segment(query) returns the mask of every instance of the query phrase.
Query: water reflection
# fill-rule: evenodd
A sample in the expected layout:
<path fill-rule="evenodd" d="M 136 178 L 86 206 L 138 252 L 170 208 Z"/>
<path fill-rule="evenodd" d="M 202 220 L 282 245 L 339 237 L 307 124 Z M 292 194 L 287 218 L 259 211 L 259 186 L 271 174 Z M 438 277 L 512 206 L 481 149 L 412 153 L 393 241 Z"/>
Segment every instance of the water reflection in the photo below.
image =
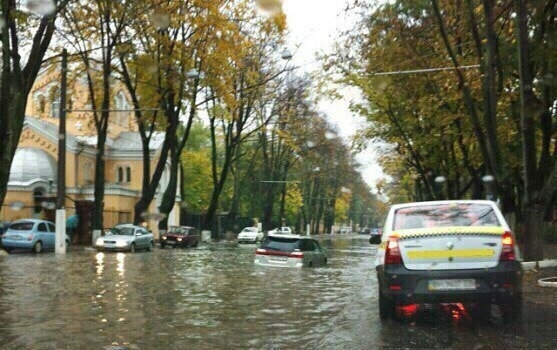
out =
<path fill-rule="evenodd" d="M 254 266 L 253 261 L 255 246 L 239 247 L 235 244 L 214 244 L 192 249 L 157 249 L 152 253 L 106 253 L 90 251 L 75 251 L 60 257 L 54 254 L 35 255 L 9 255 L 0 260 L 1 293 L 0 298 L 0 322 L 4 325 L 0 337 L 0 342 L 8 348 L 66 348 L 95 349 L 115 346 L 145 348 L 158 348 L 161 341 L 173 348 L 235 348 L 297 347 L 315 343 L 332 327 L 334 317 L 343 307 L 343 300 L 350 292 L 351 285 L 357 277 L 348 270 L 355 268 L 362 273 L 361 263 L 369 268 L 371 251 L 366 245 L 351 251 L 350 244 L 341 243 L 343 251 L 336 255 L 333 243 L 324 243 L 330 251 L 330 265 L 324 268 L 295 270 L 269 269 Z"/>

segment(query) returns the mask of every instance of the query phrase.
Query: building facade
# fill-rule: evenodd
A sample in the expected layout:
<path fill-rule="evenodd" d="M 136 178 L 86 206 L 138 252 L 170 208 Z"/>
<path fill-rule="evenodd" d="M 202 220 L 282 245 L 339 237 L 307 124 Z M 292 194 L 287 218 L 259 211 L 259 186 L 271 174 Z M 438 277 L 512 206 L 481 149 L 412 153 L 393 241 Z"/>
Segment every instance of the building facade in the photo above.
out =
<path fill-rule="evenodd" d="M 0 215 L 0 220 L 9 222 L 19 218 L 42 217 L 53 220 L 57 189 L 57 165 L 59 153 L 60 73 L 55 70 L 42 72 L 29 95 L 25 122 L 11 168 L 8 189 Z M 142 145 L 131 107 L 130 99 L 124 88 L 115 83 L 105 151 L 105 185 L 103 222 L 105 227 L 110 227 L 118 223 L 133 222 L 134 207 L 141 194 L 143 170 L 143 158 Z M 97 140 L 90 103 L 84 80 L 77 77 L 68 86 L 66 122 L 66 152 L 65 163 L 66 201 L 67 217 L 82 210 L 79 235 L 85 238 L 82 243 L 86 243 L 91 234 L 85 220 L 94 200 L 94 181 L 96 146 Z M 156 166 L 165 134 L 160 132 L 153 135 L 149 146 L 151 170 Z M 155 214 L 169 179 L 167 166 L 148 212 Z M 177 195 L 175 207 L 168 219 L 169 225 L 179 225 L 179 200 Z M 157 222 L 147 222 L 148 227 L 158 236 Z"/>

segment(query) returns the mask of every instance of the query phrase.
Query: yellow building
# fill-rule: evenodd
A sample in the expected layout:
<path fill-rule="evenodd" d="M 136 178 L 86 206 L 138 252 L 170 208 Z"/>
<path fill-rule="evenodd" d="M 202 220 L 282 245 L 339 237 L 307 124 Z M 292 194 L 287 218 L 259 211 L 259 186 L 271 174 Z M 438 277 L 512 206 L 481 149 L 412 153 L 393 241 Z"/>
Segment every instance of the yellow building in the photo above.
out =
<path fill-rule="evenodd" d="M 41 73 L 30 93 L 27 108 L 27 114 L 17 150 L 11 167 L 7 193 L 0 215 L 1 221 L 12 221 L 19 218 L 36 217 L 44 217 L 54 221 L 54 204 L 56 196 L 60 94 L 59 73 L 55 71 Z M 109 227 L 119 223 L 133 221 L 134 206 L 140 197 L 143 171 L 143 156 L 140 137 L 135 122 L 129 97 L 124 89 L 115 87 L 112 93 L 113 99 L 111 108 L 116 112 L 111 112 L 105 151 L 105 169 L 104 226 Z M 66 115 L 66 166 L 65 171 L 67 216 L 73 215 L 77 211 L 80 216 L 80 243 L 89 243 L 91 237 L 89 216 L 94 198 L 94 177 L 96 146 L 96 136 L 91 109 L 84 79 L 77 78 L 68 87 L 68 111 Z M 158 133 L 152 137 L 150 145 L 150 163 L 153 170 L 159 157 L 164 137 L 164 133 Z M 156 212 L 169 178 L 167 165 L 149 212 Z M 179 225 L 179 197 L 177 196 L 175 207 L 169 217 L 169 225 Z M 155 222 L 149 222 L 149 227 L 157 237 L 157 226 Z"/>

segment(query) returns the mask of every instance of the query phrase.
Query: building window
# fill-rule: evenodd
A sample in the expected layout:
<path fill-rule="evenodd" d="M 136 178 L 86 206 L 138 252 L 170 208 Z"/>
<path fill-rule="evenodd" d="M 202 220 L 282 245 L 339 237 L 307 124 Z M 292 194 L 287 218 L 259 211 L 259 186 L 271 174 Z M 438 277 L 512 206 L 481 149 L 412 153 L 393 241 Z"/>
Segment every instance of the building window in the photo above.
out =
<path fill-rule="evenodd" d="M 38 112 L 41 116 L 45 111 L 46 107 L 46 102 L 44 96 L 40 95 L 38 98 Z"/>
<path fill-rule="evenodd" d="M 60 93 L 59 88 L 55 86 L 50 89 L 49 94 L 49 98 L 51 103 L 50 108 L 50 116 L 53 118 L 59 118 L 60 106 Z"/>
<path fill-rule="evenodd" d="M 127 183 L 131 182 L 131 167 L 129 166 L 118 166 L 117 169 L 117 182 L 120 183 Z"/>
<path fill-rule="evenodd" d="M 91 162 L 88 161 L 84 163 L 83 170 L 83 180 L 87 182 L 91 181 L 92 180 L 91 173 L 92 169 Z"/>
<path fill-rule="evenodd" d="M 120 91 L 116 94 L 115 99 L 115 108 L 118 112 L 117 113 L 117 123 L 122 126 L 126 125 L 128 120 L 127 119 L 129 107 L 127 99 L 123 91 Z"/>

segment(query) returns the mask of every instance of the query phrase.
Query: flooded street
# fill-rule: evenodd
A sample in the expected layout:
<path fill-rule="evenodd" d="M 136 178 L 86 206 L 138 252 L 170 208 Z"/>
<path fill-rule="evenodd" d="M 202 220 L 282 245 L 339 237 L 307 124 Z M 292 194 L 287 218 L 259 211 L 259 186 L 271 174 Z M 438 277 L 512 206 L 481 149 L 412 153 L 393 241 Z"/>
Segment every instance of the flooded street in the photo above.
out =
<path fill-rule="evenodd" d="M 469 349 L 479 345 L 506 346 L 548 348 L 555 343 L 555 314 L 542 322 L 522 322 L 516 325 L 499 325 L 496 320 L 482 327 L 470 319 L 456 322 L 445 316 L 431 315 L 413 321 L 393 322 L 382 325 L 377 314 L 376 281 L 372 268 L 377 246 L 369 246 L 365 236 L 354 236 L 319 239 L 329 254 L 329 266 L 310 269 L 279 269 L 258 267 L 253 264 L 255 246 L 230 243 L 204 244 L 192 249 L 156 249 L 151 253 L 98 253 L 94 251 L 71 251 L 65 255 L 49 253 L 34 255 L 25 253 L 0 256 L 0 348 L 7 349 L 290 349 L 383 349 L 400 348 L 411 349 L 434 348 Z"/>

